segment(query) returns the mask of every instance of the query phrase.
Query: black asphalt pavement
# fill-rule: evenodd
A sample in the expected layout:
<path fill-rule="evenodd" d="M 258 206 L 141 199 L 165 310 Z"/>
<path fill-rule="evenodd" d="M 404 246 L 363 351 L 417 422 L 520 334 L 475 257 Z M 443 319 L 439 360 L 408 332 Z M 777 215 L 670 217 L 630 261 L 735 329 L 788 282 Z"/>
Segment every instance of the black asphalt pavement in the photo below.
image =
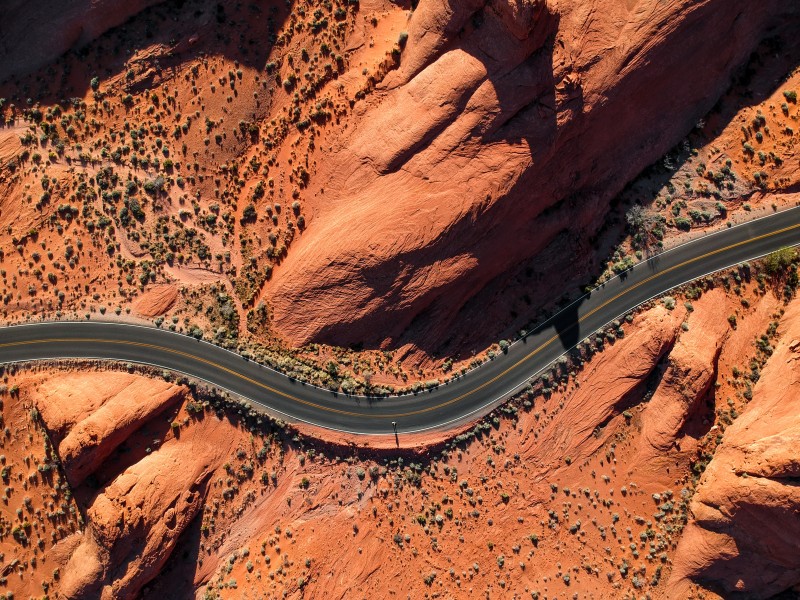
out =
<path fill-rule="evenodd" d="M 649 299 L 696 278 L 766 254 L 786 246 L 800 245 L 800 208 L 794 208 L 696 239 L 635 266 L 631 271 L 604 284 L 560 312 L 502 354 L 455 381 L 418 394 L 384 398 L 353 397 L 298 382 L 216 346 L 184 335 L 151 327 L 99 322 L 51 322 L 0 327 L 0 363 L 65 358 L 96 358 L 150 364 L 196 377 L 251 400 L 272 414 L 288 420 L 298 420 L 341 431 L 368 434 L 393 434 L 393 420 L 399 433 L 447 427 L 490 411 L 570 348 L 616 318 Z"/>

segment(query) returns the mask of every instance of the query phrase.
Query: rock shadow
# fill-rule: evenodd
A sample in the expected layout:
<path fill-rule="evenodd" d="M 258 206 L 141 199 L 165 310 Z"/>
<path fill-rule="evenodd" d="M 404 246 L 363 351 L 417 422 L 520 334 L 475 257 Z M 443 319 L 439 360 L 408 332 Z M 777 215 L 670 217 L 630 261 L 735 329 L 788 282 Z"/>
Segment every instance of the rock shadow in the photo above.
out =
<path fill-rule="evenodd" d="M 210 57 L 220 56 L 263 73 L 284 21 L 290 16 L 293 4 L 266 0 L 253 0 L 247 3 L 225 3 L 214 0 L 169 0 L 141 10 L 119 26 L 110 28 L 96 38 L 80 46 L 73 46 L 49 64 L 25 74 L 12 75 L 0 83 L 0 93 L 21 108 L 26 107 L 28 97 L 44 106 L 64 102 L 73 97 L 83 97 L 91 88 L 94 76 L 103 79 L 125 76 L 127 92 L 137 93 L 161 84 L 179 74 L 181 65 Z M 38 39 L 31 37 L 26 40 L 35 45 Z M 149 52 L 149 48 L 161 48 L 160 52 Z"/>

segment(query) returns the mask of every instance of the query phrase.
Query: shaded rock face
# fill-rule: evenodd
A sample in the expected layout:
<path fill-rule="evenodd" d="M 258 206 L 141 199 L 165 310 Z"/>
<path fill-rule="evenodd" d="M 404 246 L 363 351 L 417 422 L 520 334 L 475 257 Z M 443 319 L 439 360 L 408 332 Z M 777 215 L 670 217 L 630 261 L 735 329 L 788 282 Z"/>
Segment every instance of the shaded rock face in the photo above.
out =
<path fill-rule="evenodd" d="M 800 310 L 795 302 L 782 319 L 787 331 L 770 359 L 753 391 L 753 398 L 743 415 L 728 428 L 722 442 L 705 472 L 690 507 L 693 516 L 678 547 L 673 573 L 668 588 L 668 597 L 682 597 L 693 581 L 718 592 L 725 598 L 768 598 L 800 585 L 800 418 L 800 370 L 796 367 L 800 356 Z"/>
<path fill-rule="evenodd" d="M 328 152 L 315 179 L 317 192 L 309 225 L 267 287 L 265 298 L 272 303 L 277 328 L 293 345 L 314 341 L 385 346 L 409 342 L 431 351 L 460 324 L 460 330 L 477 332 L 493 316 L 491 302 L 467 303 L 491 283 L 500 288 L 512 269 L 535 256 L 543 256 L 540 296 L 563 293 L 566 278 L 581 277 L 592 266 L 591 238 L 603 224 L 611 199 L 625 183 L 684 136 L 726 88 L 734 71 L 775 24 L 796 22 L 799 7 L 784 2 L 704 1 L 611 3 L 562 1 L 538 2 L 500 2 L 423 0 L 411 17 L 400 65 L 358 111 L 357 121 Z"/>
<path fill-rule="evenodd" d="M 113 27 L 117 26 L 147 7 L 158 4 L 164 0 L 10 0 L 3 3 L 0 25 L 0 82 L 11 76 L 27 73 L 52 61 L 68 50 L 81 47 Z"/>

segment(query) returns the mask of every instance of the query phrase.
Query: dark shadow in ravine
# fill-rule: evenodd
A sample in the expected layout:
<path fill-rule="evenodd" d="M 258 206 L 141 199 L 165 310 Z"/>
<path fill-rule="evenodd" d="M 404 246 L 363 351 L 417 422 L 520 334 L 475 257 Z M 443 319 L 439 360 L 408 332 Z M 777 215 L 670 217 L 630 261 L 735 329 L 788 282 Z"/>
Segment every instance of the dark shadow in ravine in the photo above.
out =
<path fill-rule="evenodd" d="M 277 37 L 294 4 L 269 0 L 255 0 L 245 3 L 227 3 L 214 0 L 169 0 L 141 11 L 119 26 L 111 28 L 93 40 L 54 59 L 52 63 L 24 75 L 12 76 L 0 84 L 0 96 L 22 108 L 26 108 L 28 98 L 45 108 L 49 105 L 65 102 L 72 97 L 83 97 L 90 89 L 92 77 L 98 76 L 100 80 L 120 76 L 125 77 L 127 92 L 136 93 L 164 83 L 177 75 L 182 64 L 219 56 L 262 72 L 269 61 Z M 134 71 L 135 76 L 127 80 L 129 69 Z M 154 52 L 144 51 L 151 48 L 164 48 Z"/>

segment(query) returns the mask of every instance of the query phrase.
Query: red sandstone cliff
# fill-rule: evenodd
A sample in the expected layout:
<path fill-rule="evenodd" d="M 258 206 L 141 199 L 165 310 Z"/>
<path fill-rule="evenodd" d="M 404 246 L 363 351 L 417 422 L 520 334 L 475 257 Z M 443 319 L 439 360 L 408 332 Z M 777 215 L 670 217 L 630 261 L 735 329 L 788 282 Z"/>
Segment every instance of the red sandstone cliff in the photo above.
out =
<path fill-rule="evenodd" d="M 409 19 L 407 43 L 398 68 L 359 110 L 356 124 L 322 159 L 310 223 L 266 289 L 278 329 L 293 345 L 314 341 L 386 345 L 412 341 L 421 346 L 470 330 L 495 317 L 490 296 L 471 307 L 467 303 L 489 283 L 503 278 L 525 259 L 542 255 L 534 270 L 545 273 L 537 294 L 561 294 L 566 281 L 586 271 L 591 238 L 604 221 L 610 199 L 637 173 L 679 140 L 712 105 L 729 84 L 731 73 L 771 29 L 797 20 L 797 6 L 777 1 L 758 2 L 686 1 L 679 2 L 577 3 L 569 1 L 448 3 L 423 0 Z"/>

